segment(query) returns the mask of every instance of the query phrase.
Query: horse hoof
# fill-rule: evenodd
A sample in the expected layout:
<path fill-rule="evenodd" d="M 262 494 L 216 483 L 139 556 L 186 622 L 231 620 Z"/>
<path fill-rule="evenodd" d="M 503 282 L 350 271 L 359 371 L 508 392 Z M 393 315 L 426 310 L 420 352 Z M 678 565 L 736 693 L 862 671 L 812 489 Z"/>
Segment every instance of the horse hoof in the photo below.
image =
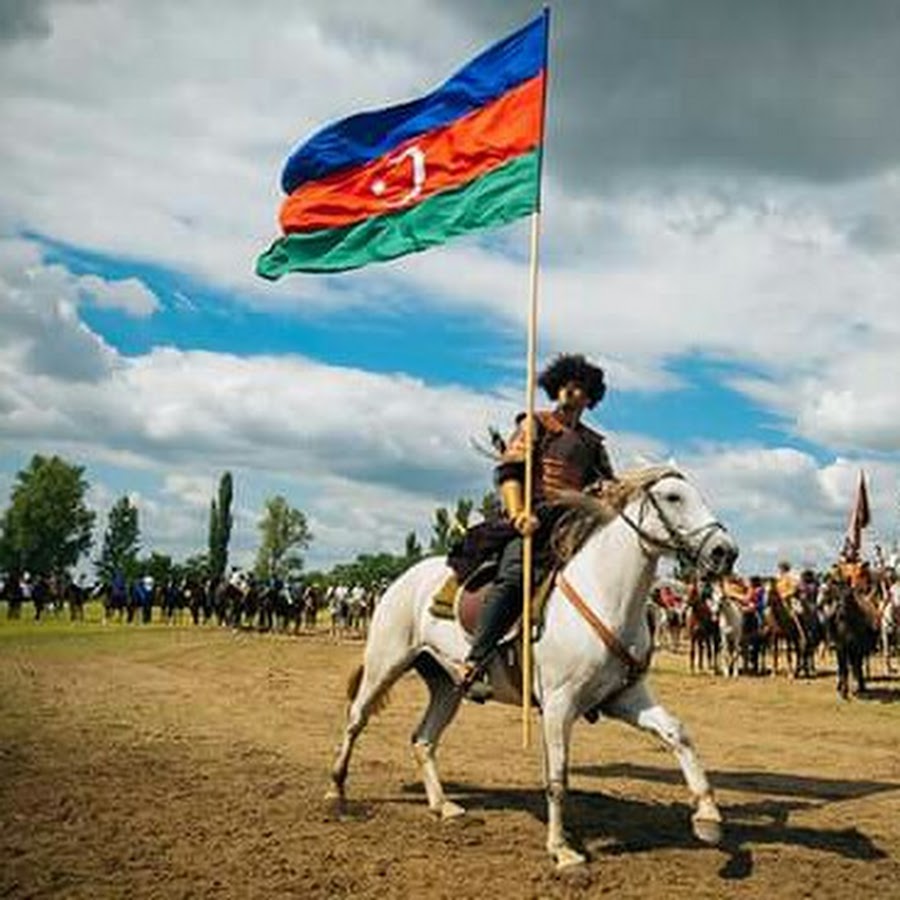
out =
<path fill-rule="evenodd" d="M 696 838 L 705 844 L 714 845 L 720 844 L 722 840 L 722 830 L 721 823 L 715 820 L 694 818 L 692 821 L 693 831 Z"/>
<path fill-rule="evenodd" d="M 446 821 L 458 818 L 465 815 L 466 811 L 463 807 L 449 800 L 445 800 L 441 805 L 438 813 L 441 820 Z"/>
<path fill-rule="evenodd" d="M 567 846 L 563 846 L 555 849 L 552 853 L 555 861 L 555 867 L 557 872 L 567 871 L 574 867 L 586 864 L 586 857 L 582 854 Z"/>

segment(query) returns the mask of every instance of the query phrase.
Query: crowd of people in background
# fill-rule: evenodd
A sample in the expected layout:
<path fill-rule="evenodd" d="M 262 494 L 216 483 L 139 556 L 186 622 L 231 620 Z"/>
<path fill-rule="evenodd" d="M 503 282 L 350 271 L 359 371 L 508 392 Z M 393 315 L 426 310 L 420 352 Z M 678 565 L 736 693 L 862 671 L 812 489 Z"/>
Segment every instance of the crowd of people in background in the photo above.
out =
<path fill-rule="evenodd" d="M 703 579 L 667 580 L 656 585 L 651 596 L 650 619 L 658 644 L 678 651 L 682 643 L 689 647 L 692 667 L 708 667 L 720 668 L 720 658 L 730 637 L 741 644 L 731 652 L 740 654 L 740 661 L 728 661 L 741 672 L 759 674 L 764 667 L 762 655 L 770 647 L 777 655 L 780 638 L 791 661 L 793 675 L 813 675 L 817 648 L 826 651 L 834 642 L 833 628 L 840 605 L 851 601 L 867 652 L 882 651 L 886 673 L 892 671 L 900 642 L 900 590 L 897 553 L 887 558 L 876 544 L 871 561 L 847 549 L 831 567 L 821 572 L 808 568 L 796 572 L 788 561 L 781 561 L 775 574 L 744 577 L 734 575 L 716 582 Z"/>
<path fill-rule="evenodd" d="M 24 606 L 29 605 L 36 622 L 51 614 L 59 616 L 66 613 L 73 622 L 83 620 L 85 603 L 93 598 L 102 604 L 104 623 L 147 624 L 155 621 L 173 625 L 189 622 L 195 625 L 211 623 L 232 627 L 298 633 L 302 630 L 326 629 L 335 637 L 364 636 L 377 598 L 384 585 L 366 587 L 360 584 L 329 584 L 319 580 L 259 578 L 251 572 L 233 567 L 224 578 L 216 580 L 196 576 L 170 577 L 158 580 L 148 573 L 129 578 L 119 570 L 108 579 L 89 584 L 83 575 L 75 578 L 8 573 L 0 583 L 0 598 L 7 602 L 7 618 L 21 618 Z"/>
<path fill-rule="evenodd" d="M 813 674 L 816 650 L 833 644 L 828 631 L 842 590 L 850 595 L 871 637 L 870 651 L 882 649 L 886 672 L 891 672 L 900 647 L 900 584 L 897 553 L 886 557 L 876 544 L 871 561 L 847 551 L 826 571 L 794 570 L 788 561 L 780 562 L 777 573 L 744 577 L 734 575 L 715 582 L 705 579 L 661 579 L 648 597 L 648 617 L 656 646 L 676 652 L 689 650 L 691 668 L 728 669 L 729 673 L 758 674 L 766 670 L 765 655 L 768 649 L 774 653 L 774 669 L 778 668 L 779 640 L 783 640 L 789 664 L 797 675 Z M 376 602 L 387 585 L 334 584 L 318 578 L 264 579 L 234 566 L 218 581 L 197 576 L 169 577 L 158 580 L 148 573 L 128 579 L 122 571 L 90 585 L 84 576 L 72 577 L 7 573 L 0 586 L 0 597 L 7 602 L 7 617 L 19 618 L 27 604 L 38 622 L 49 614 L 83 620 L 85 605 L 91 598 L 101 603 L 103 623 L 217 624 L 230 627 L 292 633 L 324 631 L 336 638 L 364 636 Z"/>

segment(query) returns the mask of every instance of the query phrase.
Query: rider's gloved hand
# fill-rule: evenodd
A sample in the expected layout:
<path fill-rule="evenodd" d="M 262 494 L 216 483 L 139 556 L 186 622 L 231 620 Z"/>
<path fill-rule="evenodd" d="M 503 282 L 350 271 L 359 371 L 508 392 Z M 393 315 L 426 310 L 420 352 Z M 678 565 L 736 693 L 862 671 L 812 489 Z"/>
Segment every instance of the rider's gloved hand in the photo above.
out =
<path fill-rule="evenodd" d="M 521 535 L 526 536 L 534 533 L 537 529 L 539 525 L 539 521 L 537 517 L 522 510 L 511 516 L 511 522 L 516 529 Z"/>
<path fill-rule="evenodd" d="M 526 515 L 522 486 L 516 479 L 509 479 L 500 484 L 500 493 L 509 521 L 522 536 L 533 534 L 539 524 L 539 520 L 532 514 Z"/>

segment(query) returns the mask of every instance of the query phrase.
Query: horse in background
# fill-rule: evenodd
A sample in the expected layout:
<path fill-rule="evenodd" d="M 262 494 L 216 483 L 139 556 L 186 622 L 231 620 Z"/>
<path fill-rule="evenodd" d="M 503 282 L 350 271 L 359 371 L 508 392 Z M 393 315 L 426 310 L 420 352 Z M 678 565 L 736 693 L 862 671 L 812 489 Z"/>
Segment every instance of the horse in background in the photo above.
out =
<path fill-rule="evenodd" d="M 21 581 L 21 571 L 11 567 L 5 574 L 5 578 L 0 593 L 0 600 L 5 600 L 7 603 L 7 618 L 12 620 L 21 619 L 21 610 L 24 599 Z"/>
<path fill-rule="evenodd" d="M 753 625 L 748 623 L 756 618 L 755 612 L 748 607 L 748 599 L 752 603 L 751 589 L 739 578 L 731 577 L 719 581 L 714 588 L 718 611 L 718 624 L 727 675 L 731 677 L 751 671 L 751 642 L 755 637 Z"/>
<path fill-rule="evenodd" d="M 243 570 L 233 569 L 228 577 L 220 580 L 214 588 L 214 608 L 221 624 L 225 624 L 234 629 L 242 628 L 246 617 L 248 624 L 252 625 L 256 610 L 256 599 L 252 590 L 250 578 Z"/>
<path fill-rule="evenodd" d="M 330 633 L 333 639 L 341 639 L 348 633 L 350 626 L 350 600 L 351 588 L 343 583 L 330 586 L 327 596 L 327 605 L 330 617 Z"/>
<path fill-rule="evenodd" d="M 721 648 L 721 636 L 719 630 L 717 599 L 710 584 L 706 582 L 698 585 L 695 581 L 689 588 L 686 603 L 687 608 L 686 623 L 690 641 L 689 662 L 691 672 L 703 671 L 706 666 L 715 673 L 719 673 L 719 656 Z"/>
<path fill-rule="evenodd" d="M 772 665 L 771 674 L 777 676 L 780 670 L 780 651 L 783 646 L 786 660 L 786 673 L 791 676 L 796 676 L 799 667 L 801 656 L 801 641 L 805 640 L 800 625 L 789 604 L 781 595 L 775 583 L 771 580 L 766 591 L 765 611 L 763 617 L 763 632 L 765 636 L 765 649 L 772 652 Z"/>
<path fill-rule="evenodd" d="M 893 657 L 897 656 L 900 651 L 900 584 L 895 573 L 891 572 L 887 578 L 885 588 L 885 595 L 879 611 L 880 625 L 880 642 L 882 651 L 885 674 L 889 675 L 893 673 Z"/>
<path fill-rule="evenodd" d="M 877 633 L 871 612 L 864 597 L 845 578 L 833 577 L 829 586 L 826 602 L 828 614 L 826 627 L 837 656 L 838 669 L 837 690 L 839 695 L 846 700 L 849 695 L 851 674 L 856 682 L 856 694 L 863 694 L 866 689 L 865 663 L 868 656 L 874 649 Z"/>
<path fill-rule="evenodd" d="M 797 677 L 814 677 L 816 652 L 825 637 L 825 632 L 818 607 L 819 583 L 818 578 L 812 570 L 806 570 L 802 574 L 792 607 L 799 629 L 797 652 L 798 656 L 795 672 Z"/>
<path fill-rule="evenodd" d="M 85 585 L 81 579 L 77 581 L 67 576 L 64 581 L 61 593 L 63 604 L 67 604 L 69 608 L 70 622 L 84 621 L 84 605 L 91 593 L 91 588 Z"/>
<path fill-rule="evenodd" d="M 317 626 L 319 612 L 326 604 L 326 592 L 324 587 L 317 583 L 310 583 L 303 589 L 300 602 L 302 606 L 301 620 L 304 630 L 314 631 Z"/>
<path fill-rule="evenodd" d="M 646 682 L 651 640 L 644 606 L 660 557 L 676 558 L 692 568 L 721 576 L 730 570 L 738 550 L 723 526 L 714 518 L 695 487 L 676 469 L 662 467 L 623 473 L 598 496 L 575 495 L 566 525 L 571 541 L 556 542 L 559 568 L 545 607 L 543 632 L 534 641 L 531 690 L 542 719 L 547 804 L 547 849 L 559 870 L 585 862 L 585 857 L 569 844 L 563 825 L 571 731 L 578 718 L 597 711 L 658 735 L 676 756 L 696 805 L 692 820 L 695 836 L 712 844 L 721 840 L 721 816 L 693 745 L 680 722 L 655 700 Z M 390 586 L 375 608 L 362 663 L 348 682 L 349 709 L 343 739 L 331 772 L 330 798 L 341 807 L 353 748 L 372 714 L 385 702 L 388 690 L 405 673 L 414 668 L 429 687 L 429 704 L 413 736 L 413 750 L 421 768 L 429 809 L 444 819 L 463 814 L 463 808 L 446 798 L 436 768 L 435 751 L 441 736 L 456 714 L 463 698 L 458 674 L 469 648 L 469 637 L 458 620 L 439 619 L 431 613 L 432 599 L 452 574 L 444 558 L 430 557 L 411 567 Z M 496 701 L 521 704 L 521 679 L 511 678 L 506 663 L 507 652 L 500 652 L 488 664 Z"/>
<path fill-rule="evenodd" d="M 220 594 L 220 588 L 223 583 L 222 579 L 205 581 L 196 574 L 187 574 L 180 585 L 181 604 L 187 608 L 192 622 L 195 626 L 201 624 L 201 616 L 205 623 L 214 613 L 218 618 L 219 625 L 223 624 L 225 620 L 225 614 L 223 608 L 219 606 Z"/>
<path fill-rule="evenodd" d="M 673 653 L 680 653 L 681 638 L 685 625 L 685 605 L 682 597 L 670 583 L 659 583 L 651 590 L 648 605 L 648 619 L 653 639 L 654 648 L 664 646 Z"/>

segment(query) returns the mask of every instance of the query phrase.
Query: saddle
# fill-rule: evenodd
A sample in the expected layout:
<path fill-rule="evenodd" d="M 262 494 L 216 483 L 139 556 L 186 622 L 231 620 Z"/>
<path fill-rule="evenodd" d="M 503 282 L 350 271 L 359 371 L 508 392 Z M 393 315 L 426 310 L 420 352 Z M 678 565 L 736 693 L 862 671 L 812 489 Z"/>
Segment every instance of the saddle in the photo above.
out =
<path fill-rule="evenodd" d="M 498 560 L 490 560 L 483 563 L 466 577 L 461 583 L 456 571 L 450 573 L 433 597 L 430 606 L 430 613 L 440 619 L 456 619 L 469 639 L 474 638 L 480 614 L 495 578 L 498 566 Z M 556 569 L 549 572 L 532 592 L 531 607 L 532 639 L 537 640 L 543 629 L 545 608 L 555 580 Z M 501 641 L 501 645 L 508 643 L 520 635 L 521 627 L 521 616 Z"/>

